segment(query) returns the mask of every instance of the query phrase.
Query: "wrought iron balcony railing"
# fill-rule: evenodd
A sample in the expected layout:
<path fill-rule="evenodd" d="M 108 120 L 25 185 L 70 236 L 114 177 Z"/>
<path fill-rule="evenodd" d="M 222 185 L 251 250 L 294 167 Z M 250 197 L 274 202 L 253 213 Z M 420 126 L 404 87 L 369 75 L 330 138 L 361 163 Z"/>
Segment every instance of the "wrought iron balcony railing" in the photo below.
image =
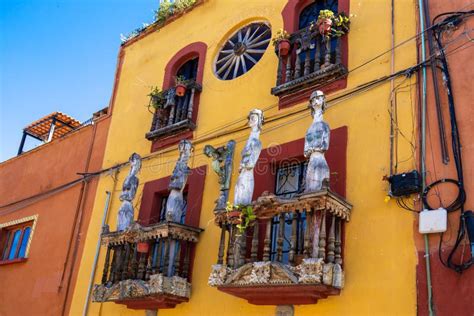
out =
<path fill-rule="evenodd" d="M 151 140 L 172 135 L 185 130 L 194 130 L 196 126 L 193 120 L 193 113 L 196 94 L 202 91 L 201 85 L 194 81 L 189 81 L 186 85 L 186 93 L 182 96 L 177 96 L 175 87 L 169 89 L 162 92 L 162 99 L 156 105 L 156 110 L 154 114 L 150 131 L 146 135 L 147 140 Z"/>
<path fill-rule="evenodd" d="M 101 284 L 94 285 L 93 296 L 93 302 L 113 302 L 126 305 L 132 309 L 143 309 L 174 308 L 176 304 L 189 301 L 191 285 L 189 281 L 192 249 L 198 238 L 202 229 L 172 222 L 163 222 L 145 227 L 135 223 L 125 231 L 115 232 L 104 231 L 101 239 L 102 245 L 106 246 L 107 250 Z"/>
<path fill-rule="evenodd" d="M 282 56 L 277 52 L 279 60 L 278 67 L 276 85 L 271 91 L 272 94 L 278 96 L 288 94 L 304 88 L 316 85 L 323 82 L 329 82 L 344 77 L 347 73 L 346 67 L 342 64 L 341 53 L 341 41 L 340 37 L 330 38 L 321 35 L 316 27 L 307 27 L 292 34 L 289 39 L 290 43 L 290 51 L 286 56 Z"/>
<path fill-rule="evenodd" d="M 231 212 L 216 214 L 216 222 L 221 228 L 221 236 L 217 263 L 213 268 L 208 283 L 222 291 L 247 300 L 254 305 L 311 304 L 330 295 L 338 295 L 344 283 L 343 260 L 343 222 L 349 220 L 351 205 L 342 198 L 326 189 L 312 194 L 305 194 L 289 199 L 283 199 L 271 194 L 265 194 L 253 203 L 253 211 L 257 218 L 253 226 L 240 235 L 236 225 L 242 220 L 238 217 L 232 217 Z"/>

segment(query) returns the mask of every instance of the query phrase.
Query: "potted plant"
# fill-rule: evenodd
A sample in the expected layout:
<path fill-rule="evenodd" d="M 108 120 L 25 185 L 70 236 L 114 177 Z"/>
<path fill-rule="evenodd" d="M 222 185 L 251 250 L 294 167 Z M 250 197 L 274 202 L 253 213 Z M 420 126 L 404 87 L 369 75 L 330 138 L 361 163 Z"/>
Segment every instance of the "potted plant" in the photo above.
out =
<path fill-rule="evenodd" d="M 229 202 L 227 202 L 226 212 L 227 210 L 227 216 L 230 222 L 236 223 L 236 227 L 239 233 L 238 235 L 242 235 L 245 231 L 256 218 L 256 216 L 251 205 L 242 206 L 244 205 L 238 205 L 234 206 Z"/>
<path fill-rule="evenodd" d="M 277 47 L 280 56 L 287 56 L 290 50 L 291 46 L 291 44 L 289 40 L 289 35 L 285 30 L 281 29 L 279 30 L 278 30 L 275 36 L 272 40 L 272 42 L 273 46 Z"/>
<path fill-rule="evenodd" d="M 180 97 L 184 96 L 186 92 L 188 82 L 184 76 L 178 76 L 176 77 L 175 78 L 175 83 L 176 95 Z"/>
<path fill-rule="evenodd" d="M 318 29 L 319 33 L 327 38 L 332 37 L 339 37 L 345 34 L 349 31 L 349 27 L 350 21 L 348 16 L 343 12 L 336 15 L 333 11 L 329 10 L 321 10 L 315 25 Z"/>
<path fill-rule="evenodd" d="M 142 253 L 148 253 L 149 249 L 149 243 L 147 242 L 138 242 L 137 245 L 137 252 Z"/>
<path fill-rule="evenodd" d="M 157 110 L 163 106 L 165 99 L 163 92 L 157 87 L 155 86 L 156 87 L 152 87 L 151 91 L 148 95 L 150 98 L 150 102 L 148 106 L 148 107 L 152 107 L 156 110 Z"/>
<path fill-rule="evenodd" d="M 321 10 L 319 14 L 318 19 L 316 23 L 316 25 L 318 28 L 319 33 L 324 36 L 328 36 L 330 34 L 333 23 L 333 21 L 335 14 L 330 10 Z"/>

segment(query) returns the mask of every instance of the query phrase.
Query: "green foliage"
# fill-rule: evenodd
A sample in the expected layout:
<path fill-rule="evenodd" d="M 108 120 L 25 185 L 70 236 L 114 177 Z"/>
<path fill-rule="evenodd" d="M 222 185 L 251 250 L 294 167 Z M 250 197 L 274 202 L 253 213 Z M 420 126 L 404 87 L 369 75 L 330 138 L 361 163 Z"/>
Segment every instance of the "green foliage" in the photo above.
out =
<path fill-rule="evenodd" d="M 181 75 L 182 76 L 176 76 L 175 79 L 175 84 L 177 85 L 181 84 L 186 86 L 186 84 L 187 86 L 189 82 L 190 81 L 185 78 L 185 77 Z"/>
<path fill-rule="evenodd" d="M 154 87 L 152 87 L 151 91 L 148 95 L 150 98 L 150 102 L 148 106 L 148 107 L 152 106 L 155 110 L 160 108 L 163 106 L 165 99 L 165 97 L 162 91 L 156 86 Z"/>
<path fill-rule="evenodd" d="M 250 205 L 234 205 L 229 202 L 227 202 L 226 210 L 228 214 L 233 211 L 240 211 L 239 220 L 240 218 L 240 223 L 236 225 L 237 228 L 240 236 L 241 236 L 250 225 L 250 223 L 256 219 L 256 216 L 253 211 L 253 207 Z"/>
<path fill-rule="evenodd" d="M 159 23 L 160 24 L 164 23 L 168 18 L 174 15 L 183 11 L 192 6 L 196 3 L 196 0 L 177 0 L 173 3 L 169 2 L 169 0 L 166 0 L 161 3 L 159 8 L 155 13 L 155 22 Z"/>

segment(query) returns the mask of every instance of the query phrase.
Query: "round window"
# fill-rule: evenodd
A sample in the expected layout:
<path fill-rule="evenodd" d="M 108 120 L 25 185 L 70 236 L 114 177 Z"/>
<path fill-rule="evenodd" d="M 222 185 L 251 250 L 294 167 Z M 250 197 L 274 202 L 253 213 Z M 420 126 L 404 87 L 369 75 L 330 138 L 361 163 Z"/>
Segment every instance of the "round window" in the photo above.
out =
<path fill-rule="evenodd" d="M 267 48 L 271 39 L 271 29 L 266 23 L 258 22 L 247 25 L 240 29 L 227 39 L 217 56 L 214 66 L 215 73 L 218 78 L 224 80 L 230 80 L 239 77 L 247 72 L 260 60 Z"/>

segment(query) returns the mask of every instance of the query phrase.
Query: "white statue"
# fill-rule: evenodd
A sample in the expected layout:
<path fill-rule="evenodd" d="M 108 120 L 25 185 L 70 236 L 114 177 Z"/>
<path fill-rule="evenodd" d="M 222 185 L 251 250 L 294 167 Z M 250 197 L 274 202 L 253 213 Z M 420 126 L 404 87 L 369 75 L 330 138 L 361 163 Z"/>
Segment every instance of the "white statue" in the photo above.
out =
<path fill-rule="evenodd" d="M 117 231 L 123 231 L 129 227 L 134 219 L 134 211 L 132 202 L 136 194 L 137 188 L 139 184 L 139 180 L 136 174 L 140 171 L 141 167 L 141 158 L 138 154 L 134 153 L 129 158 L 130 165 L 130 169 L 129 173 L 125 179 L 123 183 L 122 192 L 119 198 L 122 203 L 119 210 L 118 214 L 117 227 Z"/>
<path fill-rule="evenodd" d="M 264 120 L 263 112 L 259 109 L 255 109 L 250 112 L 248 118 L 248 124 L 251 129 L 251 133 L 243 150 L 241 156 L 242 156 L 239 169 L 239 176 L 235 187 L 234 198 L 234 205 L 250 205 L 252 201 L 252 197 L 254 188 L 254 172 L 253 170 L 259 157 L 262 147 L 259 137 Z"/>
<path fill-rule="evenodd" d="M 193 148 L 191 143 L 187 140 L 183 140 L 179 143 L 178 147 L 180 155 L 171 176 L 169 187 L 170 192 L 166 206 L 166 221 L 180 222 L 184 206 L 183 191 L 185 187 L 190 170 L 191 169 L 187 166 Z"/>
<path fill-rule="evenodd" d="M 186 185 L 187 179 L 190 173 L 190 169 L 188 166 L 188 162 L 193 149 L 191 142 L 187 140 L 181 140 L 178 147 L 180 155 L 171 176 L 169 187 L 170 192 L 166 206 L 166 220 L 180 223 L 182 214 L 185 204 L 183 196 L 183 191 Z M 169 253 L 168 276 L 172 275 L 173 268 L 176 255 L 180 248 L 175 239 L 172 239 L 169 246 Z"/>
<path fill-rule="evenodd" d="M 307 131 L 305 136 L 304 155 L 305 157 L 309 157 L 309 161 L 306 172 L 305 189 L 305 193 L 311 193 L 328 187 L 330 173 L 329 168 L 324 155 L 329 146 L 330 132 L 329 125 L 324 121 L 323 116 L 326 106 L 325 94 L 321 91 L 317 90 L 311 94 L 309 107 L 311 108 L 311 113 L 313 118 L 313 122 Z"/>

